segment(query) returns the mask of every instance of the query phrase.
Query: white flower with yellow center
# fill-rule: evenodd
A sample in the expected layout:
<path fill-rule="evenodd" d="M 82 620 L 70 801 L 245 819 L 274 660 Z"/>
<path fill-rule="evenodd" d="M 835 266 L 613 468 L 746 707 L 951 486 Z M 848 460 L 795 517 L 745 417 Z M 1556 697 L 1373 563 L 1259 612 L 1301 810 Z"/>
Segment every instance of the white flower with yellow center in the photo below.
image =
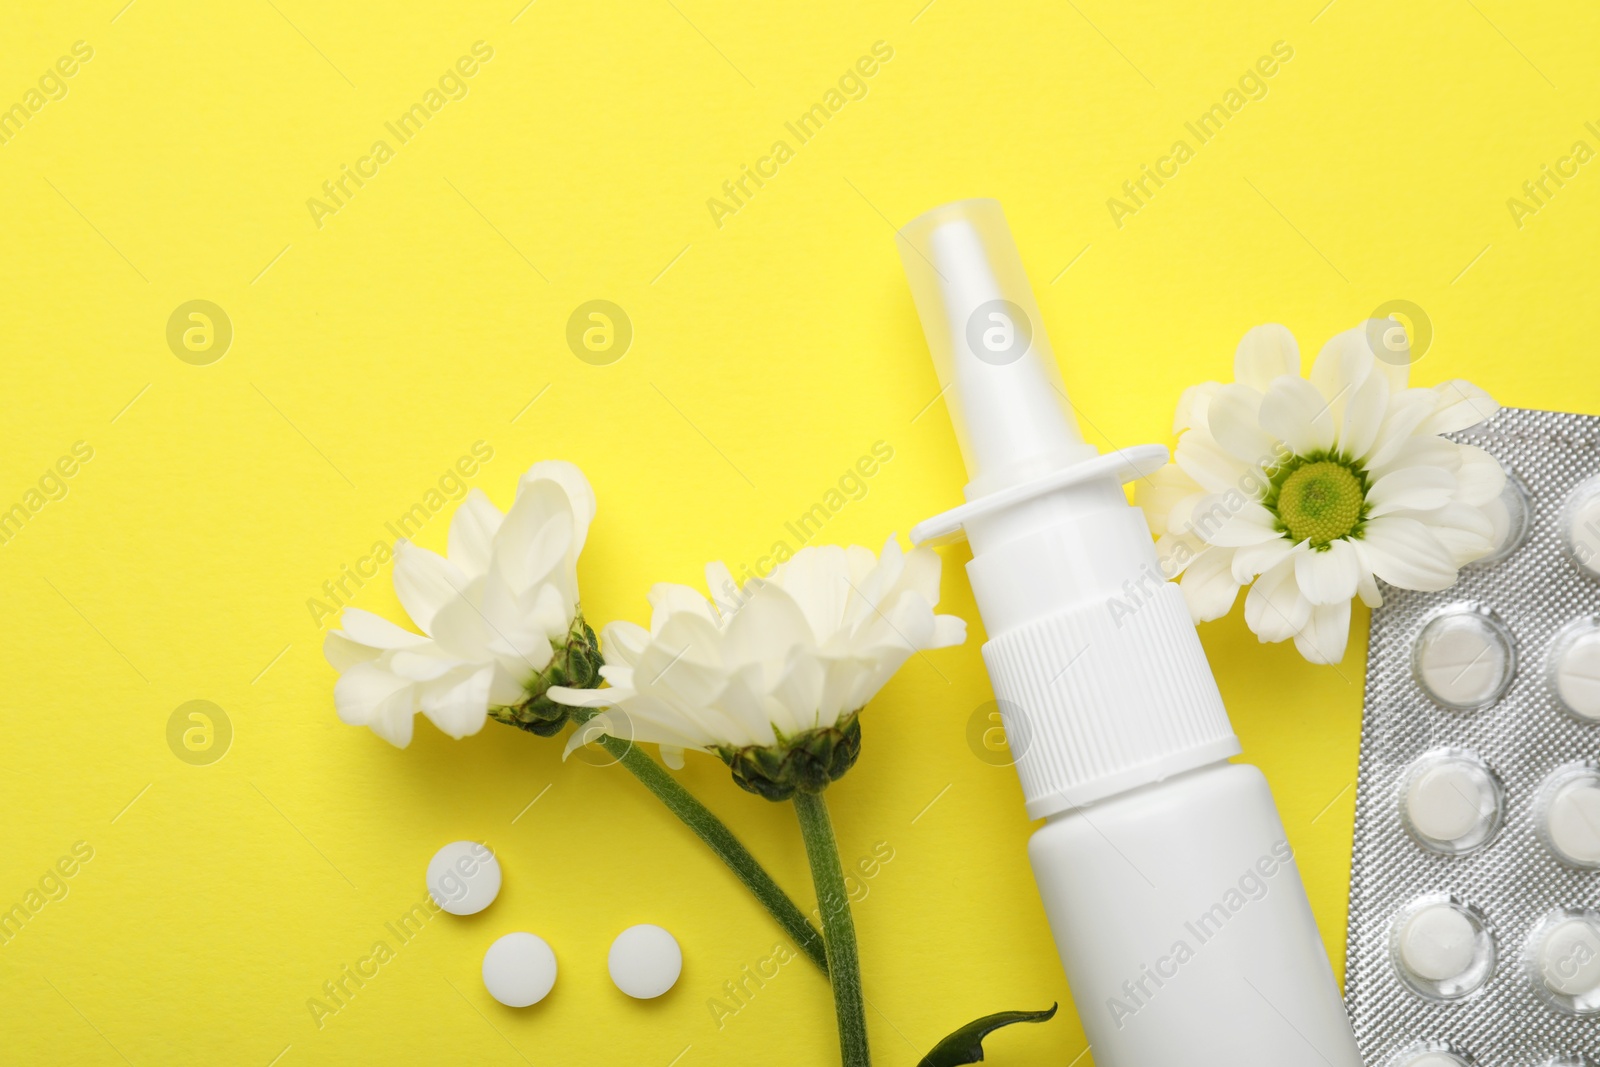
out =
<path fill-rule="evenodd" d="M 924 547 L 905 554 L 891 537 L 880 558 L 864 547 L 807 547 L 767 576 L 738 588 L 725 565 L 714 563 L 705 568 L 712 599 L 687 586 L 659 583 L 648 596 L 654 612 L 649 630 L 629 622 L 612 622 L 603 632 L 605 689 L 551 688 L 550 699 L 585 708 L 610 708 L 574 734 L 568 748 L 584 743 L 594 731 L 660 745 L 668 764 L 681 767 L 684 748 L 716 753 L 729 763 L 739 784 L 770 799 L 784 799 L 796 790 L 818 792 L 851 766 L 859 749 L 858 712 L 913 653 L 963 642 L 966 626 L 959 617 L 934 615 L 939 598 L 940 560 Z"/>
<path fill-rule="evenodd" d="M 324 656 L 341 674 L 334 691 L 337 713 L 347 724 L 364 726 L 401 748 L 411 741 L 414 715 L 419 711 L 455 739 L 478 733 L 489 715 L 547 737 L 563 727 L 568 713 L 543 697 L 552 683 L 597 684 L 595 642 L 579 611 L 576 563 L 595 512 L 595 497 L 581 470 L 568 462 L 548 461 L 535 464 L 520 480 L 512 509 L 503 515 L 480 489 L 472 489 L 455 513 L 448 532 L 448 558 L 403 540 L 396 543 L 393 581 L 400 603 L 422 633 L 414 633 L 370 612 L 346 607 L 339 630 L 327 634 Z"/>
<path fill-rule="evenodd" d="M 1138 487 L 1137 499 L 1158 539 L 1158 553 L 1169 578 L 1181 574 L 1181 587 L 1196 622 L 1217 618 L 1229 612 L 1242 585 L 1251 585 L 1244 608 L 1247 625 L 1266 643 L 1292 638 L 1306 660 L 1338 663 L 1347 645 L 1352 596 L 1375 608 L 1383 601 L 1376 579 L 1410 590 L 1441 590 L 1455 583 L 1459 567 L 1492 552 L 1509 525 L 1501 495 L 1506 477 L 1498 462 L 1482 449 L 1440 436 L 1477 424 L 1499 410 L 1485 391 L 1458 379 L 1428 388 L 1408 388 L 1409 353 L 1393 320 L 1373 320 L 1332 338 L 1317 356 L 1308 379 L 1301 377 L 1298 344 L 1286 328 L 1270 324 L 1249 330 L 1236 350 L 1234 383 L 1208 382 L 1192 387 L 1180 398 L 1174 429 L 1180 434 L 1173 462 Z"/>

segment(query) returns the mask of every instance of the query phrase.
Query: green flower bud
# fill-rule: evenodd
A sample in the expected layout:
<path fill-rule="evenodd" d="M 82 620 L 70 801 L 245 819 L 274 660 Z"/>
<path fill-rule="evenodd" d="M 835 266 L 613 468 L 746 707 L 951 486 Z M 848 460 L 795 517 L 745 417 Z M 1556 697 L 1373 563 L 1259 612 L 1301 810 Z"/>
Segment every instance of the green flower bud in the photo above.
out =
<path fill-rule="evenodd" d="M 526 730 L 540 737 L 551 737 L 560 731 L 579 709 L 564 706 L 549 699 L 545 693 L 553 686 L 588 689 L 597 688 L 601 681 L 599 670 L 603 662 L 595 631 L 585 622 L 581 610 L 576 613 L 565 644 L 554 646 L 552 659 L 543 671 L 535 673 L 526 686 L 526 698 L 516 705 L 491 707 L 488 715 L 500 722 Z"/>
<path fill-rule="evenodd" d="M 742 788 L 772 801 L 787 801 L 797 792 L 817 794 L 846 773 L 855 764 L 860 752 L 861 734 L 857 710 L 842 718 L 836 725 L 805 731 L 791 738 L 780 737 L 774 746 L 718 747 L 718 754 L 730 768 L 735 782 Z"/>

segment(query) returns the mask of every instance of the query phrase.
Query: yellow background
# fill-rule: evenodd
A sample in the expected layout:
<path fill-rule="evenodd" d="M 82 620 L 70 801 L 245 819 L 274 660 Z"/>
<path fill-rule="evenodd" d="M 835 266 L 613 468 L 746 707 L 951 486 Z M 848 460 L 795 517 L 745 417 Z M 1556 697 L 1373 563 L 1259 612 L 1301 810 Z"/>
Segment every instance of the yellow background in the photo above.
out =
<path fill-rule="evenodd" d="M 403 1062 L 700 1064 L 827 1062 L 835 1047 L 826 985 L 795 961 L 719 1030 L 706 1002 L 778 940 L 773 927 L 721 868 L 622 771 L 559 761 L 559 746 L 494 725 L 458 744 L 423 724 L 406 752 L 337 722 L 311 599 L 480 439 L 495 455 L 471 481 L 506 507 L 521 469 L 543 457 L 581 462 L 601 500 L 581 572 L 590 619 L 642 618 L 650 582 L 696 581 L 706 558 L 753 563 L 878 440 L 895 455 L 824 529 L 822 540 L 872 544 L 957 501 L 964 476 L 894 247 L 891 228 L 948 199 L 987 194 L 1004 203 L 1089 437 L 1102 445 L 1164 440 L 1182 387 L 1228 373 L 1236 340 L 1253 323 L 1288 323 L 1306 354 L 1392 298 L 1422 306 L 1437 333 L 1414 379 L 1472 378 L 1507 403 L 1600 413 L 1592 252 L 1600 235 L 1600 163 L 1590 163 L 1519 229 L 1505 203 L 1600 120 L 1600 20 L 1587 4 L 1459 0 L 1158 4 L 904 2 L 759 5 L 692 0 L 323 5 L 297 0 L 108 0 L 90 5 L 8 5 L 0 18 L 0 104 L 18 100 L 79 39 L 95 54 L 0 152 L 4 255 L 0 257 L 0 508 L 14 504 L 78 440 L 95 455 L 0 553 L 4 679 L 0 907 L 19 901 L 78 840 L 95 855 L 0 953 L 0 1047 L 7 1062 L 178 1064 Z M 976 624 L 967 646 L 914 659 L 869 709 L 861 764 L 830 795 L 847 863 L 885 841 L 893 851 L 856 910 L 878 1060 L 908 1066 L 942 1034 L 979 1013 L 1068 999 L 1023 854 L 1028 826 L 1013 772 L 975 759 L 964 729 L 989 694 Z M 1236 614 L 1202 631 L 1248 757 L 1270 776 L 1332 957 L 1342 959 L 1366 616 L 1338 668 L 1306 666 L 1289 646 L 1259 646 Z M 489 840 L 507 871 L 500 901 L 475 919 L 439 917 L 319 1030 L 305 1004 L 418 899 L 431 852 L 459 837 Z M 895 57 L 734 216 L 715 226 L 705 203 L 881 39 Z M 305 205 L 479 39 L 494 58 L 321 229 Z M 1156 158 L 1278 40 L 1295 56 L 1139 213 L 1115 226 L 1105 201 Z M 810 903 L 792 812 L 737 791 L 715 761 L 693 758 L 685 779 Z M 488 1000 L 477 973 L 488 940 L 513 928 L 539 931 L 558 951 L 562 977 L 545 1004 L 516 1013 Z M 630 1003 L 605 977 L 605 949 L 619 928 L 649 920 L 675 931 L 688 961 L 680 985 L 659 1003 Z M 208 367 L 180 362 L 164 341 L 168 315 L 192 298 L 216 301 L 233 321 L 232 349 Z M 564 343 L 572 309 L 600 297 L 625 307 L 636 337 L 619 363 L 586 365 Z M 235 737 L 220 763 L 187 766 L 166 745 L 168 716 L 194 698 L 225 708 Z M 995 1064 L 1089 1064 L 1076 1016 L 990 1038 Z M 947 552 L 946 607 L 977 623 L 958 550 Z M 400 619 L 385 571 L 355 602 Z M 438 516 L 419 541 L 442 548 L 448 518 Z"/>

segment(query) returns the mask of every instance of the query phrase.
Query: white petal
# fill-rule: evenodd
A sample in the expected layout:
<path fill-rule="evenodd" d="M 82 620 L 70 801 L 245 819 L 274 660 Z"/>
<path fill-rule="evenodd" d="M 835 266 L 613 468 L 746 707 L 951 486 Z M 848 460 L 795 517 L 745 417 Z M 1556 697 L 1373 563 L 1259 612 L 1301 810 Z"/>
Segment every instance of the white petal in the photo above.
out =
<path fill-rule="evenodd" d="M 1327 401 L 1317 389 L 1304 379 L 1284 377 L 1274 382 L 1265 394 L 1260 410 L 1260 418 L 1263 428 L 1283 442 L 1296 454 L 1307 455 L 1331 449 L 1335 441 L 1335 425 L 1334 416 Z"/>
<path fill-rule="evenodd" d="M 1456 477 L 1458 485 L 1456 499 L 1467 504 L 1482 505 L 1499 498 L 1505 489 L 1506 475 L 1504 469 L 1494 456 L 1478 446 L 1463 444 L 1458 446 L 1462 463 Z"/>
<path fill-rule="evenodd" d="M 1437 468 L 1454 474 L 1459 471 L 1462 461 L 1462 447 L 1449 439 L 1437 436 L 1413 436 L 1404 440 L 1388 461 L 1382 464 L 1368 463 L 1367 472 L 1370 480 L 1376 480 L 1395 470 L 1419 466 Z"/>
<path fill-rule="evenodd" d="M 1179 439 L 1174 454 L 1174 461 L 1207 492 L 1222 492 L 1237 485 L 1244 470 L 1244 465 L 1229 454 L 1206 432 L 1195 428 L 1187 432 Z"/>
<path fill-rule="evenodd" d="M 463 660 L 485 660 L 490 657 L 489 646 L 495 634 L 479 602 L 485 579 L 481 579 L 463 589 L 462 594 L 440 608 L 432 621 L 432 632 L 438 646 L 447 654 Z"/>
<path fill-rule="evenodd" d="M 435 680 L 461 667 L 464 661 L 447 654 L 436 646 L 430 646 L 424 650 L 403 650 L 393 653 L 387 660 L 387 668 L 398 676 L 413 682 L 427 682 Z"/>
<path fill-rule="evenodd" d="M 1263 506 L 1253 501 L 1234 501 L 1239 505 L 1229 515 L 1226 500 L 1196 508 L 1195 532 L 1211 545 L 1238 548 L 1283 538 L 1276 526 L 1277 519 Z M 1207 520 L 1221 515 L 1228 516 L 1213 527 Z"/>
<path fill-rule="evenodd" d="M 470 490 L 453 516 L 448 533 L 448 558 L 470 577 L 482 575 L 489 567 L 493 539 L 505 517 L 493 504 L 482 490 L 475 487 Z"/>
<path fill-rule="evenodd" d="M 1282 641 L 1297 634 L 1309 620 L 1312 606 L 1299 590 L 1295 577 L 1295 557 L 1304 553 L 1298 550 L 1261 575 L 1251 587 L 1245 601 L 1245 617 L 1248 627 L 1264 642 Z"/>
<path fill-rule="evenodd" d="M 1341 539 L 1330 542 L 1326 549 L 1305 551 L 1294 554 L 1295 577 L 1298 587 L 1310 603 L 1317 606 L 1348 602 L 1355 594 L 1359 583 L 1361 563 L 1354 548 L 1348 541 Z"/>
<path fill-rule="evenodd" d="M 1351 601 L 1347 598 L 1336 602 L 1313 607 L 1308 624 L 1295 636 L 1295 647 L 1307 661 L 1316 664 L 1337 664 L 1344 658 L 1350 629 Z"/>
<path fill-rule="evenodd" d="M 1212 499 L 1212 495 L 1203 491 L 1197 491 L 1182 498 L 1175 503 L 1167 519 L 1166 529 L 1171 533 L 1185 536 L 1194 537 L 1196 509 L 1202 504 Z"/>
<path fill-rule="evenodd" d="M 1233 556 L 1231 571 L 1233 578 L 1242 585 L 1248 583 L 1258 575 L 1270 569 L 1286 557 L 1297 547 L 1305 547 L 1308 542 L 1301 542 L 1298 546 L 1286 536 L 1280 536 L 1273 540 L 1238 549 Z"/>
<path fill-rule="evenodd" d="M 433 619 L 440 609 L 458 598 L 469 582 L 461 570 L 436 553 L 402 539 L 395 546 L 394 584 L 397 595 L 408 614 L 421 630 L 431 635 Z"/>
<path fill-rule="evenodd" d="M 1390 584 L 1419 591 L 1437 591 L 1447 588 L 1456 581 L 1457 569 L 1444 545 L 1420 522 L 1414 518 L 1390 515 L 1368 521 L 1363 532 L 1364 556 L 1375 575 Z"/>
<path fill-rule="evenodd" d="M 965 620 L 957 616 L 939 615 L 935 617 L 935 626 L 933 638 L 927 648 L 941 648 L 959 645 L 965 642 L 967 634 L 967 625 Z"/>
<path fill-rule="evenodd" d="M 815 559 L 829 561 L 828 566 L 819 568 L 813 583 L 805 586 L 791 585 L 787 589 L 802 605 L 816 630 L 819 643 L 825 643 L 834 629 L 859 636 L 863 628 L 880 626 L 882 606 L 892 603 L 910 579 L 913 562 L 892 539 L 885 545 L 876 565 L 861 578 L 842 582 L 842 573 L 848 563 L 825 547 L 817 550 Z M 826 607 L 821 610 L 804 602 L 812 597 L 823 597 Z M 834 590 L 845 589 L 842 600 L 835 599 Z M 828 620 L 837 616 L 838 622 L 830 625 Z"/>
<path fill-rule="evenodd" d="M 725 563 L 718 561 L 705 564 L 706 587 L 718 615 L 725 619 L 732 615 L 744 601 L 744 594 L 741 586 L 733 577 L 731 572 Z"/>
<path fill-rule="evenodd" d="M 1428 389 L 1408 389 L 1391 394 L 1387 412 L 1377 435 L 1367 455 L 1354 457 L 1365 460 L 1369 468 L 1380 467 L 1392 461 L 1425 420 L 1435 411 L 1436 395 Z"/>
<path fill-rule="evenodd" d="M 684 746 L 661 743 L 659 749 L 662 761 L 667 767 L 676 770 L 682 769 L 685 765 L 685 750 Z"/>
<path fill-rule="evenodd" d="M 1491 505 L 1499 506 L 1499 515 L 1506 515 L 1499 498 L 1481 507 L 1460 503 L 1451 503 L 1434 511 L 1411 515 L 1427 526 L 1430 531 L 1445 547 L 1456 565 L 1461 566 L 1479 559 L 1488 554 L 1500 544 L 1509 526 L 1508 515 L 1503 527 L 1497 529 Z"/>
<path fill-rule="evenodd" d="M 1437 410 L 1421 428 L 1424 433 L 1449 433 L 1463 430 L 1487 420 L 1499 411 L 1500 406 L 1486 391 L 1464 380 L 1457 379 L 1438 384 L 1433 390 L 1437 398 Z"/>
<path fill-rule="evenodd" d="M 811 624 L 788 590 L 770 583 L 758 587 L 751 598 L 727 625 L 724 655 L 729 665 L 783 661 L 795 646 L 812 647 L 816 644 Z M 848 586 L 841 575 L 834 580 L 848 591 Z"/>
<path fill-rule="evenodd" d="M 572 536 L 572 554 L 575 558 L 582 550 L 586 542 L 586 536 L 597 510 L 596 498 L 592 488 L 580 468 L 570 462 L 555 460 L 534 463 L 519 481 L 518 496 L 541 482 L 551 482 L 559 486 L 566 496 L 573 519 Z"/>
<path fill-rule="evenodd" d="M 1404 323 L 1392 317 L 1382 319 L 1369 319 L 1363 325 L 1367 341 L 1378 360 L 1380 366 L 1394 367 L 1408 374 L 1408 369 L 1414 361 L 1411 355 L 1412 348 L 1409 333 Z M 1404 388 L 1405 378 L 1399 378 L 1399 387 Z"/>
<path fill-rule="evenodd" d="M 942 563 L 937 553 L 929 547 L 917 547 L 906 553 L 904 573 L 899 583 L 904 587 L 916 590 L 931 607 L 936 607 L 940 599 L 940 583 Z"/>
<path fill-rule="evenodd" d="M 1407 388 L 1410 367 L 1404 362 L 1396 363 L 1377 358 L 1373 345 L 1374 339 L 1380 342 L 1396 324 L 1391 320 L 1368 320 L 1329 339 L 1315 360 L 1309 378 L 1328 401 L 1337 418 L 1341 421 L 1345 405 L 1358 387 L 1372 374 L 1380 374 L 1387 380 L 1391 393 Z"/>
<path fill-rule="evenodd" d="M 1202 427 L 1206 425 L 1208 408 L 1211 399 L 1221 387 L 1221 383 L 1214 381 L 1207 381 L 1188 387 L 1180 397 L 1175 414 L 1173 429 L 1174 434 L 1180 434 L 1194 427 Z"/>
<path fill-rule="evenodd" d="M 647 598 L 652 607 L 651 632 L 656 635 L 674 614 L 685 612 L 699 616 L 714 627 L 721 623 L 709 602 L 692 587 L 674 583 L 659 583 L 651 588 Z"/>
<path fill-rule="evenodd" d="M 490 707 L 515 705 L 523 700 L 527 695 L 526 672 L 509 670 L 503 662 L 496 661 L 493 665 L 488 697 Z"/>
<path fill-rule="evenodd" d="M 1362 542 L 1358 541 L 1352 543 L 1357 552 L 1360 563 L 1357 593 L 1365 605 L 1370 608 L 1377 608 L 1383 605 L 1384 599 L 1375 578 L 1370 569 Z"/>
<path fill-rule="evenodd" d="M 1490 547 L 1487 551 L 1492 551 L 1499 548 L 1505 544 L 1511 533 L 1511 515 L 1503 496 L 1489 501 L 1473 509 L 1480 512 L 1490 524 L 1488 539 Z M 1473 559 L 1481 558 L 1481 554 L 1470 559 L 1461 559 L 1458 554 L 1458 562 L 1469 562 Z"/>
<path fill-rule="evenodd" d="M 411 683 L 373 664 L 361 663 L 353 666 L 341 676 L 335 686 L 334 696 L 337 713 L 342 721 L 350 725 L 367 726 L 385 740 L 398 747 L 406 747 L 411 741 L 415 709 L 414 688 Z"/>
<path fill-rule="evenodd" d="M 1369 488 L 1366 499 L 1369 506 L 1369 519 L 1404 510 L 1430 510 L 1444 506 L 1457 492 L 1457 478 L 1448 471 L 1433 467 L 1416 466 L 1395 470 L 1380 477 Z"/>
<path fill-rule="evenodd" d="M 324 656 L 329 664 L 342 673 L 359 663 L 371 662 L 379 658 L 382 654 L 381 650 L 353 640 L 341 631 L 332 631 L 325 635 L 323 647 Z"/>
<path fill-rule="evenodd" d="M 629 696 L 633 695 L 631 691 L 614 688 L 588 689 L 580 689 L 558 686 L 552 686 L 545 691 L 552 701 L 565 706 L 587 708 L 610 708 Z"/>
<path fill-rule="evenodd" d="M 649 643 L 651 633 L 635 623 L 619 620 L 608 624 L 603 628 L 601 636 L 605 661 L 609 664 L 632 666 Z"/>
<path fill-rule="evenodd" d="M 598 743 L 600 738 L 607 735 L 632 739 L 632 723 L 625 715 L 603 712 L 578 725 L 572 731 L 564 748 L 562 758 L 565 759 L 578 749 L 590 744 Z"/>
<path fill-rule="evenodd" d="M 1247 385 L 1231 384 L 1222 388 L 1210 404 L 1207 426 L 1213 439 L 1235 459 L 1247 465 L 1262 466 L 1270 465 L 1276 439 L 1261 427 L 1259 413 L 1263 395 Z"/>
<path fill-rule="evenodd" d="M 1158 564 L 1164 576 L 1169 579 L 1177 579 L 1208 547 L 1199 538 L 1186 534 L 1169 533 L 1161 536 L 1156 542 Z"/>
<path fill-rule="evenodd" d="M 1199 485 L 1174 463 L 1170 463 L 1135 483 L 1135 503 L 1144 511 L 1147 522 L 1155 533 L 1161 534 L 1169 531 L 1168 521 L 1174 508 L 1179 501 L 1200 492 Z"/>
<path fill-rule="evenodd" d="M 1336 417 L 1342 417 L 1344 407 L 1355 390 L 1372 372 L 1376 360 L 1362 328 L 1356 327 L 1336 335 L 1324 345 L 1313 362 L 1309 380 Z"/>
<path fill-rule="evenodd" d="M 1345 408 L 1338 434 L 1337 446 L 1342 453 L 1357 458 L 1364 457 L 1375 445 L 1383 422 L 1388 410 L 1390 393 L 1388 382 L 1382 374 L 1372 374 L 1357 388 Z"/>
<path fill-rule="evenodd" d="M 394 649 L 420 646 L 428 643 L 428 638 L 405 629 L 373 613 L 347 606 L 341 617 L 340 626 L 350 639 L 376 649 Z"/>
<path fill-rule="evenodd" d="M 565 490 L 558 484 L 547 479 L 537 479 L 520 487 L 517 499 L 494 538 L 494 568 L 511 591 L 519 596 L 546 582 L 557 585 L 569 601 L 576 603 L 578 598 L 575 566 L 578 553 L 576 519 Z"/>
<path fill-rule="evenodd" d="M 1266 324 L 1254 327 L 1247 332 L 1237 347 L 1234 363 L 1234 381 L 1251 387 L 1258 392 L 1264 393 L 1273 380 L 1284 375 L 1300 376 L 1300 353 L 1294 336 L 1286 327 L 1279 324 Z"/>
<path fill-rule="evenodd" d="M 1186 569 L 1179 584 L 1192 616 L 1197 623 L 1222 617 L 1231 611 L 1241 585 L 1231 575 L 1232 550 L 1213 548 L 1201 553 Z"/>
<path fill-rule="evenodd" d="M 888 568 L 881 563 L 860 580 L 852 581 L 847 553 L 840 546 L 804 547 L 776 570 L 771 579 L 746 602 L 746 608 L 764 597 L 780 597 L 793 607 L 804 624 L 806 637 L 817 644 L 825 643 L 846 624 L 846 613 L 855 599 L 854 615 L 858 618 L 870 611 L 897 576 L 902 560 L 896 544 L 886 558 Z M 797 638 L 787 640 L 777 651 L 783 657 Z"/>
<path fill-rule="evenodd" d="M 491 666 L 468 672 L 462 672 L 421 687 L 420 707 L 422 712 L 443 732 L 455 740 L 478 733 L 487 721 L 488 695 L 493 671 Z"/>

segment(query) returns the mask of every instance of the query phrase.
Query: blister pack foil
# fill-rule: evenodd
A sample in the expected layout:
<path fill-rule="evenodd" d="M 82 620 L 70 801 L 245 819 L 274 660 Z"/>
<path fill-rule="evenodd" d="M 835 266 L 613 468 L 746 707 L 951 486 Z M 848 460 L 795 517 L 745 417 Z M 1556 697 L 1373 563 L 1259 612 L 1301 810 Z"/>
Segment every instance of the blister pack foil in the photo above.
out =
<path fill-rule="evenodd" d="M 1384 588 L 1385 603 L 1372 613 L 1357 794 L 1347 950 L 1346 997 L 1364 1057 L 1371 1067 L 1544 1067 L 1551 1064 L 1600 1065 L 1600 869 L 1595 799 L 1600 793 L 1600 716 L 1582 670 L 1600 648 L 1600 637 L 1572 654 L 1574 636 L 1600 631 L 1600 562 L 1588 549 L 1600 509 L 1600 418 L 1507 407 L 1481 425 L 1450 436 L 1490 451 L 1508 472 L 1509 534 L 1497 558 L 1463 568 L 1458 584 L 1439 593 Z"/>

